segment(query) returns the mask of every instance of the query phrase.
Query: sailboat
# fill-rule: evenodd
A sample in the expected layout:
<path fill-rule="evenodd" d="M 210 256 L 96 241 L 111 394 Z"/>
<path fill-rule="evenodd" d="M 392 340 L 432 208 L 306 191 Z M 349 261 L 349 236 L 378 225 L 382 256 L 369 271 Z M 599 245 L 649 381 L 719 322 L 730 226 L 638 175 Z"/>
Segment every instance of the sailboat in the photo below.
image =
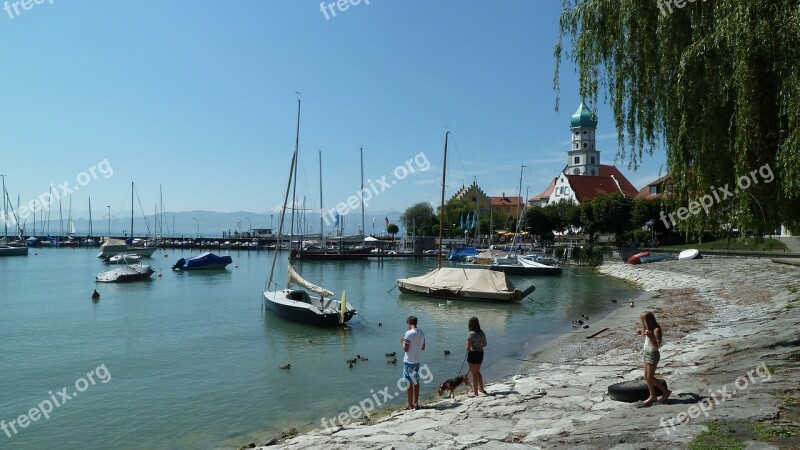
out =
<path fill-rule="evenodd" d="M 24 256 L 28 255 L 28 246 L 9 246 L 8 243 L 8 200 L 7 192 L 5 186 L 5 175 L 0 175 L 2 178 L 2 187 L 3 205 L 2 218 L 4 226 L 4 235 L 3 239 L 0 243 L 0 256 Z"/>
<path fill-rule="evenodd" d="M 130 239 L 131 245 L 128 245 L 128 242 L 120 239 L 112 239 L 110 236 L 100 247 L 100 253 L 96 256 L 102 259 L 122 253 L 140 255 L 138 256 L 148 258 L 152 256 L 156 249 L 156 247 L 138 247 L 132 245 L 133 241 L 134 207 L 134 197 L 135 187 L 134 182 L 131 182 L 132 189 L 131 196 L 131 225 L 130 229 L 131 235 Z"/>
<path fill-rule="evenodd" d="M 500 302 L 512 302 L 521 300 L 534 291 L 535 286 L 531 286 L 523 291 L 517 290 L 505 273 L 488 270 L 458 267 L 454 268 L 442 267 L 442 247 L 444 224 L 444 200 L 446 179 L 447 143 L 448 145 L 449 130 L 445 136 L 444 157 L 440 211 L 439 242 L 438 247 L 437 268 L 421 276 L 398 279 L 397 284 L 401 292 L 432 298 L 442 298 L 475 301 Z"/>
<path fill-rule="evenodd" d="M 279 289 L 277 283 L 273 283 L 273 277 L 279 251 L 273 252 L 273 259 L 269 277 L 262 295 L 264 299 L 264 308 L 286 319 L 306 324 L 325 327 L 342 326 L 356 314 L 356 310 L 346 303 L 345 293 L 340 300 L 332 299 L 333 293 L 302 278 L 293 266 L 289 264 L 287 269 L 288 277 L 286 288 Z M 281 242 L 290 189 L 296 181 L 296 172 L 299 143 L 300 109 L 300 99 L 298 99 L 297 126 L 296 144 L 292 159 L 288 182 L 280 218 L 277 242 Z M 292 284 L 299 285 L 303 289 L 291 289 Z M 313 292 L 316 296 L 310 295 L 308 291 Z M 294 214 L 294 200 L 293 202 L 292 214 Z"/>

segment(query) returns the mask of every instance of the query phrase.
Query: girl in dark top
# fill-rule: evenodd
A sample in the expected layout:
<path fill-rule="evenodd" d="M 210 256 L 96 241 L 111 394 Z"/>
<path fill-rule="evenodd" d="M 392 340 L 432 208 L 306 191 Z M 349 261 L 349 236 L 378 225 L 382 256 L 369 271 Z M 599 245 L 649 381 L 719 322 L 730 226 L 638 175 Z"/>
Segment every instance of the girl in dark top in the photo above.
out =
<path fill-rule="evenodd" d="M 484 349 L 487 345 L 487 341 L 486 336 L 480 328 L 479 320 L 475 317 L 471 317 L 468 322 L 468 326 L 469 332 L 467 338 L 466 348 L 467 352 L 467 360 L 473 380 L 473 387 L 474 391 L 468 394 L 469 397 L 476 397 L 479 391 L 484 394 L 487 394 L 484 388 L 482 376 L 480 372 L 480 367 L 482 363 L 484 354 Z"/>

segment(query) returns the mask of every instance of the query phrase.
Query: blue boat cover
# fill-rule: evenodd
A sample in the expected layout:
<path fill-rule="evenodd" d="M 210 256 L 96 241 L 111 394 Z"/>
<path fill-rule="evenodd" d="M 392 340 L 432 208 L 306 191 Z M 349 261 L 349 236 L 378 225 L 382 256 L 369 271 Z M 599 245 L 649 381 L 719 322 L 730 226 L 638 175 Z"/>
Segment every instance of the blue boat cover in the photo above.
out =
<path fill-rule="evenodd" d="M 479 253 L 476 248 L 472 247 L 464 247 L 460 248 L 455 248 L 450 251 L 447 257 L 448 260 L 455 261 L 464 261 L 467 256 L 477 256 Z"/>
<path fill-rule="evenodd" d="M 201 268 L 199 267 L 214 265 L 220 265 L 224 266 L 232 263 L 232 258 L 229 256 L 218 256 L 210 252 L 205 252 L 197 256 L 186 259 L 182 258 L 177 262 L 173 268 L 188 269 Z"/>

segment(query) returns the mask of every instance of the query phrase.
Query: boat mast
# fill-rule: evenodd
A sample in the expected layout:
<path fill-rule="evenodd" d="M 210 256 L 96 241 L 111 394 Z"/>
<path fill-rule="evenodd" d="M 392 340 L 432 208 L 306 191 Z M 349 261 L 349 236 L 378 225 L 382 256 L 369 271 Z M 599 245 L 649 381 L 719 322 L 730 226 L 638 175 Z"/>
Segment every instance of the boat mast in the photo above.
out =
<path fill-rule="evenodd" d="M 361 194 L 362 198 L 361 205 L 362 218 L 361 231 L 362 243 L 365 235 L 365 207 L 363 199 L 364 191 L 364 181 L 363 158 L 363 145 L 360 149 L 361 176 Z"/>
<path fill-rule="evenodd" d="M 518 202 L 517 209 L 517 218 L 515 232 L 512 243 L 512 254 L 516 254 L 516 242 L 519 231 L 520 223 L 522 215 L 521 208 L 522 204 L 521 206 Z M 521 187 L 524 168 L 527 166 L 523 165 L 521 167 L 519 182 L 518 193 L 520 197 L 522 196 L 521 191 Z"/>
<path fill-rule="evenodd" d="M 298 99 L 297 130 L 296 144 L 292 159 L 287 187 L 285 194 L 279 225 L 277 241 L 277 246 L 274 254 L 269 277 L 265 289 L 266 292 L 272 283 L 275 268 L 282 238 L 283 224 L 284 226 L 286 208 L 290 189 L 292 185 L 293 174 L 294 174 L 296 165 L 299 141 L 299 130 L 300 110 L 301 102 L 299 98 Z M 291 248 L 291 240 L 290 242 L 290 250 Z"/>
<path fill-rule="evenodd" d="M 318 151 L 319 157 L 319 173 L 320 195 L 320 243 L 323 248 L 325 248 L 324 241 L 324 231 L 323 218 L 324 214 L 323 199 L 322 174 L 322 159 L 321 150 Z"/>
<path fill-rule="evenodd" d="M 131 182 L 132 188 L 131 186 L 132 191 L 131 196 L 131 219 L 130 234 L 131 242 L 132 244 L 133 236 L 133 227 L 134 217 L 133 219 L 134 211 L 134 183 L 133 181 Z"/>
<path fill-rule="evenodd" d="M 299 140 L 300 118 L 300 100 L 298 97 L 298 106 L 297 119 L 296 132 L 295 159 L 295 164 L 293 164 L 293 171 L 290 175 L 290 180 L 292 183 L 292 198 L 293 200 L 291 210 L 291 215 L 290 228 L 291 232 L 289 245 L 290 255 L 291 256 L 292 242 L 294 238 L 295 229 L 294 228 L 294 224 L 296 200 L 296 184 L 297 162 L 297 154 L 299 151 Z M 298 251 L 300 248 L 300 243 L 298 243 Z"/>
<path fill-rule="evenodd" d="M 443 239 L 444 217 L 444 202 L 446 182 L 446 173 L 447 151 L 449 132 L 448 130 L 445 135 L 444 154 L 442 180 L 442 185 L 440 209 L 440 217 L 439 238 L 437 254 L 437 268 L 441 269 L 442 263 L 442 243 Z"/>
<path fill-rule="evenodd" d="M 478 234 L 479 224 L 479 200 L 480 200 L 478 188 L 477 181 L 476 177 L 474 177 L 475 197 L 475 240 L 476 246 L 478 243 L 478 238 L 479 232 Z"/>
<path fill-rule="evenodd" d="M 92 227 L 92 212 L 91 203 L 91 199 L 89 196 L 89 237 L 91 237 L 93 232 Z"/>
<path fill-rule="evenodd" d="M 3 199 L 3 209 L 2 214 L 3 212 L 4 233 L 4 237 L 3 244 L 7 244 L 7 209 L 5 191 L 6 193 L 5 182 L 5 175 L 0 175 L 2 177 Z"/>

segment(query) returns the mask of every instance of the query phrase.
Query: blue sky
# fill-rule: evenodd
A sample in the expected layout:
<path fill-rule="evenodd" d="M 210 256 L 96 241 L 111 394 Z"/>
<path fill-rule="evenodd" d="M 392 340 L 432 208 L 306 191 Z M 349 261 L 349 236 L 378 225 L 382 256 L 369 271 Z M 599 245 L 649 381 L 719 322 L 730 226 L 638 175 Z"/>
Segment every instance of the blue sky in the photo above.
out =
<path fill-rule="evenodd" d="M 325 19 L 318 2 L 294 0 L 243 1 L 47 1 L 28 10 L 0 11 L 0 52 L 3 56 L 3 86 L 0 90 L 0 172 L 5 174 L 10 195 L 24 204 L 67 179 L 73 188 L 79 175 L 104 160 L 113 168 L 113 176 L 94 179 L 71 195 L 75 216 L 84 216 L 89 195 L 96 210 L 111 204 L 112 214 L 123 216 L 129 208 L 130 182 L 134 180 L 145 211 L 152 212 L 161 184 L 167 211 L 250 211 L 267 214 L 281 203 L 295 137 L 296 90 L 303 98 L 298 192 L 308 196 L 308 207 L 319 208 L 318 150 L 322 150 L 324 203 L 329 209 L 359 190 L 359 147 L 364 146 L 365 177 L 393 179 L 394 169 L 422 151 L 431 163 L 428 171 L 418 170 L 372 199 L 366 213 L 399 210 L 419 201 L 438 203 L 444 131 L 452 130 L 448 175 L 448 197 L 462 184 L 476 179 L 489 195 L 511 194 L 517 189 L 520 166 L 525 163 L 523 190 L 538 194 L 567 162 L 570 117 L 580 102 L 574 70 L 569 64 L 561 72 L 561 111 L 554 112 L 553 47 L 557 37 L 560 2 L 509 0 L 490 7 L 488 2 L 445 0 L 435 2 L 372 0 Z M 611 163 L 618 148 L 608 106 L 598 105 L 601 162 Z M 635 172 L 626 171 L 626 163 L 617 163 L 637 188 L 658 176 L 665 162 L 661 149 Z"/>

